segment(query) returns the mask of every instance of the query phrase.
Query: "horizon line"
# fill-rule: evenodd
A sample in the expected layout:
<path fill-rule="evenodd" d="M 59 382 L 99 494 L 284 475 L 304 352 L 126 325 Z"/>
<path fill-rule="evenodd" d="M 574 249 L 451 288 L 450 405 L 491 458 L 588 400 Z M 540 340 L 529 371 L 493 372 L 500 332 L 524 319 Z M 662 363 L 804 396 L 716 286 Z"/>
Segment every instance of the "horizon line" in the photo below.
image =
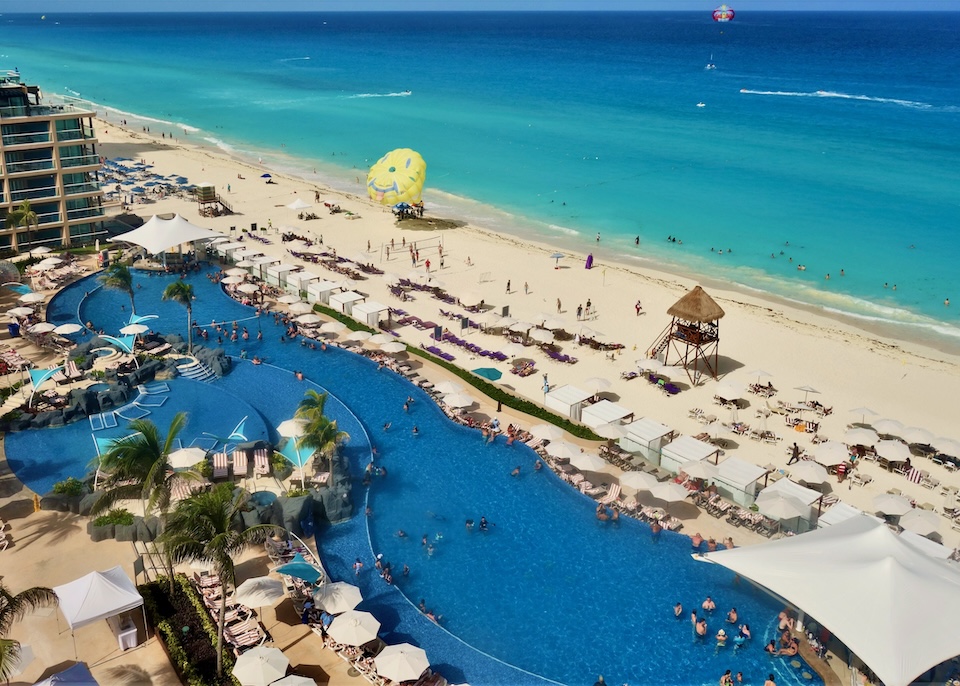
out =
<path fill-rule="evenodd" d="M 555 8 L 551 9 L 510 9 L 506 8 L 490 9 L 392 9 L 388 8 L 366 9 L 345 9 L 329 8 L 317 9 L 275 10 L 263 9 L 259 10 L 225 9 L 212 10 L 181 8 L 174 10 L 148 9 L 130 9 L 122 11 L 91 9 L 79 11 L 62 11 L 0 12 L 0 16 L 58 16 L 69 16 L 93 14 L 112 14 L 117 15 L 140 14 L 361 14 L 383 13 L 392 14 L 463 14 L 526 13 L 530 14 L 617 13 L 643 13 L 702 14 L 703 10 L 687 9 L 622 9 L 618 8 L 580 9 Z M 908 9 L 891 7 L 864 9 L 805 8 L 749 10 L 749 15 L 760 14 L 822 13 L 835 14 L 879 14 L 896 13 L 903 14 L 926 13 L 959 13 L 960 8 L 926 8 Z"/>

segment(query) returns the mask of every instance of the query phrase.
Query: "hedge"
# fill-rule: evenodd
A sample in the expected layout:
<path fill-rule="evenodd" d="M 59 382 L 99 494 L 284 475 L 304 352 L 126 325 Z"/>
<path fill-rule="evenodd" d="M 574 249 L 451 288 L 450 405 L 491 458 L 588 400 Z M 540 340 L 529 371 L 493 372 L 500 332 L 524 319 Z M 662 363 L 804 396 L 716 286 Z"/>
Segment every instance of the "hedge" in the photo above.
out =
<path fill-rule="evenodd" d="M 575 423 L 548 410 L 530 401 L 508 393 L 500 387 L 496 386 L 449 362 L 441 359 L 420 348 L 407 345 L 407 352 L 423 358 L 451 372 L 493 400 L 505 406 L 556 426 L 582 439 L 599 441 L 604 439 L 587 427 Z M 373 333 L 378 332 L 348 316 L 318 303 L 314 305 L 314 310 L 343 323 L 352 330 L 361 330 Z"/>

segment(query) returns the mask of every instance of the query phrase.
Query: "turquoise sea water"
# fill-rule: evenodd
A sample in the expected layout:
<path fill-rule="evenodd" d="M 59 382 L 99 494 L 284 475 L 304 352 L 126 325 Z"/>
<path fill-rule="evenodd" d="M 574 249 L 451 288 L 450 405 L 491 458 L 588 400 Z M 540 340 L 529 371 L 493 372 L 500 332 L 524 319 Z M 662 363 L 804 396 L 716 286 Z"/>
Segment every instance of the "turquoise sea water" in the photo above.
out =
<path fill-rule="evenodd" d="M 960 13 L 748 13 L 721 27 L 706 13 L 329 13 L 250 15 L 5 15 L 3 61 L 49 92 L 79 97 L 155 131 L 170 131 L 355 191 L 369 164 L 394 146 L 420 150 L 428 164 L 426 200 L 435 213 L 466 218 L 491 228 L 632 261 L 646 260 L 879 322 L 898 323 L 900 335 L 957 342 L 960 332 L 958 309 L 943 307 L 945 297 L 960 303 L 953 271 L 957 257 L 960 96 Z"/>

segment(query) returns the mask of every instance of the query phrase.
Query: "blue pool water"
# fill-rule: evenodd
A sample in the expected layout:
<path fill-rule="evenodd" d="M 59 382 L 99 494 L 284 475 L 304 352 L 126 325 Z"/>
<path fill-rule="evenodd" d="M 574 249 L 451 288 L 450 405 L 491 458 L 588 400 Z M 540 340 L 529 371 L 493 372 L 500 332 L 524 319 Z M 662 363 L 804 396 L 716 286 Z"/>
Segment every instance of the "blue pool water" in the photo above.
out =
<path fill-rule="evenodd" d="M 256 407 L 264 424 L 272 426 L 290 416 L 312 381 L 333 393 L 327 408 L 353 438 L 345 451 L 355 478 L 355 512 L 368 503 L 373 513 L 321 531 L 316 540 L 332 578 L 352 578 L 351 563 L 359 556 L 367 565 L 359 580 L 369 609 L 382 620 L 389 641 L 414 640 L 446 674 L 473 684 L 537 683 L 537 675 L 568 684 L 592 683 L 601 672 L 610 683 L 651 684 L 674 683 L 714 684 L 727 668 L 744 673 L 746 683 L 759 684 L 773 671 L 779 684 L 812 683 L 799 670 L 762 652 L 763 641 L 771 638 L 780 604 L 722 568 L 692 561 L 688 537 L 664 532 L 655 542 L 647 525 L 626 518 L 616 525 L 596 522 L 593 501 L 565 486 L 549 471 L 533 473 L 534 454 L 524 446 L 484 445 L 476 431 L 451 424 L 422 391 L 365 359 L 337 349 L 315 351 L 279 341 L 281 331 L 268 316 L 246 324 L 263 327 L 264 341 L 247 343 L 248 353 L 264 355 L 271 364 L 259 368 L 242 361 L 229 376 L 204 388 Z M 711 636 L 723 625 L 722 616 L 734 606 L 756 638 L 741 651 L 693 639 L 688 613 L 710 595 L 717 601 L 718 616 L 709 620 Z M 158 301 L 160 292 L 173 276 L 138 277 L 138 313 L 159 312 L 155 329 L 181 332 L 187 323 L 182 308 Z M 198 294 L 194 313 L 199 322 L 250 318 L 251 311 L 231 301 L 202 276 L 190 277 Z M 50 303 L 54 311 L 60 302 L 78 306 L 83 315 L 114 331 L 125 317 L 115 311 L 126 297 L 101 289 L 81 302 L 69 291 Z M 67 446 L 49 448 L 44 435 L 55 436 L 64 429 L 17 434 L 7 447 L 9 456 L 69 454 Z M 363 490 L 358 479 L 369 453 L 372 440 L 389 475 Z M 374 551 L 393 563 L 397 587 L 387 587 L 372 571 Z M 421 598 L 441 617 L 441 628 L 428 623 L 414 608 Z M 490 532 L 466 531 L 463 521 L 485 515 L 492 524 Z M 676 621 L 671 608 L 679 600 L 688 614 Z M 431 556 L 420 542 L 424 533 L 435 547 Z M 296 382 L 292 369 L 303 370 L 309 381 Z M 408 414 L 401 407 L 408 394 L 415 400 Z M 508 476 L 515 465 L 522 466 L 519 479 Z M 405 563 L 412 570 L 406 579 L 399 573 Z M 29 447 L 18 443 L 32 436 L 37 442 Z M 417 439 L 410 432 L 415 423 L 422 432 Z M 512 671 L 499 660 L 527 671 Z M 224 345 L 237 353 L 241 343 Z M 184 408 L 196 399 L 185 395 Z"/>

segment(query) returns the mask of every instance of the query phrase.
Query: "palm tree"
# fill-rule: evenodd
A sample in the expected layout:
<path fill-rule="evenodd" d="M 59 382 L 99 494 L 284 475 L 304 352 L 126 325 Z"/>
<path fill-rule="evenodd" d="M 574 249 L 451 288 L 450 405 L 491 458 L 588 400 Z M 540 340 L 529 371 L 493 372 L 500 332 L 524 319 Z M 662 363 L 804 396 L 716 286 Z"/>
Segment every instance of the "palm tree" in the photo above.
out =
<path fill-rule="evenodd" d="M 214 490 L 196 494 L 178 503 L 176 509 L 171 513 L 161 540 L 175 562 L 194 560 L 211 563 L 222 584 L 222 595 L 224 599 L 236 586 L 236 572 L 233 557 L 240 554 L 246 547 L 261 542 L 277 528 L 271 525 L 258 525 L 242 530 L 234 526 L 234 521 L 239 520 L 249 494 L 238 488 L 235 494 L 233 484 L 224 483 L 217 486 Z M 222 654 L 226 604 L 222 601 L 218 619 L 217 660 L 217 675 L 222 675 Z"/>
<path fill-rule="evenodd" d="M 31 225 L 39 230 L 39 223 L 38 216 L 31 206 L 29 200 L 23 200 L 19 208 L 11 211 L 6 217 L 6 228 L 25 227 L 27 230 L 27 244 L 29 247 L 32 243 L 32 237 L 30 231 Z M 19 242 L 14 239 L 14 245 L 19 246 Z"/>
<path fill-rule="evenodd" d="M 106 287 L 127 293 L 130 299 L 131 305 L 131 312 L 135 314 L 135 305 L 133 281 L 133 277 L 128 267 L 122 264 L 114 263 L 107 270 L 99 279 Z"/>
<path fill-rule="evenodd" d="M 52 589 L 44 587 L 31 587 L 13 596 L 0 582 L 0 636 L 5 636 L 9 631 L 14 623 L 20 619 L 28 612 L 43 606 L 56 605 L 58 600 Z M 15 669 L 19 666 L 21 645 L 17 640 L 6 638 L 0 638 L 0 679 L 9 680 Z"/>
<path fill-rule="evenodd" d="M 331 475 L 331 484 L 335 465 L 335 459 L 339 446 L 349 441 L 350 437 L 347 432 L 339 431 L 336 420 L 332 420 L 324 414 L 325 403 L 328 395 L 311 389 L 306 392 L 297 409 L 296 416 L 307 421 L 303 433 L 297 440 L 297 448 L 312 448 L 328 459 Z"/>
<path fill-rule="evenodd" d="M 194 295 L 192 286 L 181 279 L 168 285 L 165 289 L 162 295 L 162 300 L 170 300 L 178 303 L 182 305 L 186 308 L 188 321 L 188 351 L 192 355 L 192 303 Z"/>

